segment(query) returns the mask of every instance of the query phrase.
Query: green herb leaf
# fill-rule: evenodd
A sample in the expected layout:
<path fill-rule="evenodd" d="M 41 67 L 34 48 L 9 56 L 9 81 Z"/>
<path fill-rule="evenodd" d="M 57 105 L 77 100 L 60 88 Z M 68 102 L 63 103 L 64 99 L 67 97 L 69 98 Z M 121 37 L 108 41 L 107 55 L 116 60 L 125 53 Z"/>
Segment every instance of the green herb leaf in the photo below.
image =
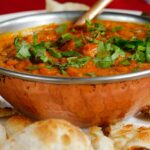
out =
<path fill-rule="evenodd" d="M 103 43 L 105 42 L 102 41 L 99 41 L 98 44 L 98 50 L 97 48 L 98 52 L 105 51 L 112 51 L 113 49 L 112 48 L 112 44 L 108 42 Z"/>
<path fill-rule="evenodd" d="M 49 61 L 49 59 L 46 55 L 43 55 L 39 58 L 45 63 Z"/>
<path fill-rule="evenodd" d="M 108 51 L 112 51 L 113 49 L 112 44 L 108 42 L 105 42 L 105 49 Z"/>
<path fill-rule="evenodd" d="M 39 44 L 38 43 L 38 35 L 37 34 L 33 34 L 33 45 Z"/>
<path fill-rule="evenodd" d="M 140 51 L 136 51 L 135 54 L 132 55 L 131 59 L 134 60 L 138 61 L 139 62 L 145 62 L 146 61 L 146 57 L 144 52 Z"/>
<path fill-rule="evenodd" d="M 113 45 L 113 47 L 115 51 L 112 55 L 111 57 L 113 61 L 117 59 L 117 58 L 121 56 L 121 57 L 125 57 L 125 52 L 118 47 L 119 46 Z"/>
<path fill-rule="evenodd" d="M 87 64 L 87 63 L 90 59 L 90 57 L 86 56 L 88 57 L 76 58 L 78 57 L 73 57 L 67 58 L 68 64 L 68 66 L 79 68 L 80 68 Z"/>
<path fill-rule="evenodd" d="M 77 38 L 72 39 L 74 40 L 76 47 L 76 48 L 80 48 L 83 44 L 81 39 Z"/>
<path fill-rule="evenodd" d="M 20 49 L 21 45 L 21 44 L 18 37 L 17 36 L 14 40 L 14 44 L 17 49 Z"/>
<path fill-rule="evenodd" d="M 33 57 L 33 59 L 38 60 L 40 59 L 42 62 L 50 62 L 50 58 L 49 60 L 48 56 L 46 56 L 46 53 L 45 42 L 41 42 L 41 43 L 34 45 L 32 45 L 31 49 L 33 50 L 31 50 Z"/>
<path fill-rule="evenodd" d="M 54 48 L 51 48 L 48 50 L 53 57 L 58 58 L 62 58 L 62 56 L 61 52 L 56 51 Z"/>
<path fill-rule="evenodd" d="M 113 32 L 117 32 L 123 29 L 123 27 L 121 26 L 118 26 L 114 27 L 110 30 Z"/>
<path fill-rule="evenodd" d="M 30 71 L 39 69 L 39 66 L 35 65 L 31 65 L 33 66 L 28 66 L 26 69 Z"/>
<path fill-rule="evenodd" d="M 85 21 L 86 26 L 91 26 L 93 24 L 92 21 L 91 21 L 87 19 Z"/>
<path fill-rule="evenodd" d="M 106 49 L 105 50 L 105 46 L 104 42 L 100 41 L 99 41 L 97 50 L 99 51 L 97 52 L 101 51 L 105 51 Z"/>
<path fill-rule="evenodd" d="M 45 53 L 46 49 L 44 46 L 44 42 L 40 43 L 36 45 L 33 45 L 32 48 L 32 52 L 35 57 L 39 57 L 43 55 Z"/>
<path fill-rule="evenodd" d="M 134 40 L 126 41 L 126 43 L 124 47 L 131 50 L 135 50 L 139 48 L 137 47 L 142 48 L 138 46 L 143 46 L 144 44 L 145 43 L 141 40 L 137 39 L 132 39 Z"/>
<path fill-rule="evenodd" d="M 66 75 L 68 75 L 66 71 L 64 70 L 60 70 L 61 72 L 61 74 Z"/>
<path fill-rule="evenodd" d="M 87 56 L 85 57 L 79 58 L 77 61 L 77 62 L 80 68 L 81 67 L 82 67 L 87 64 L 87 63 L 90 59 L 91 58 Z"/>
<path fill-rule="evenodd" d="M 150 42 L 150 28 L 149 31 L 147 33 L 146 41 L 149 42 Z"/>
<path fill-rule="evenodd" d="M 88 31 L 92 32 L 92 33 L 94 36 L 95 38 L 95 35 L 99 34 L 98 33 L 102 35 L 105 34 L 106 29 L 103 25 L 103 24 L 99 22 L 100 23 L 95 22 L 97 23 L 87 20 L 86 21 L 85 23 Z"/>
<path fill-rule="evenodd" d="M 86 76 L 92 77 L 96 77 L 96 74 L 92 72 L 85 73 Z"/>
<path fill-rule="evenodd" d="M 140 66 L 135 67 L 132 71 L 132 72 L 136 72 L 140 71 Z"/>
<path fill-rule="evenodd" d="M 145 51 L 146 47 L 143 45 L 138 45 L 137 48 L 138 51 Z"/>
<path fill-rule="evenodd" d="M 46 65 L 45 67 L 49 69 L 52 69 L 54 67 L 51 65 Z"/>
<path fill-rule="evenodd" d="M 53 63 L 53 67 L 56 67 L 60 70 L 61 74 L 63 70 L 64 71 L 67 69 L 68 65 L 67 63 L 62 64 L 58 63 L 54 64 Z"/>
<path fill-rule="evenodd" d="M 147 42 L 146 47 L 146 58 L 147 62 L 150 62 L 150 42 Z"/>
<path fill-rule="evenodd" d="M 127 59 L 124 60 L 119 63 L 125 66 L 129 66 L 130 65 L 130 61 Z"/>
<path fill-rule="evenodd" d="M 96 66 L 102 68 L 107 68 L 111 67 L 113 62 L 111 57 L 107 56 L 109 57 L 101 58 L 96 58 L 93 60 Z"/>
<path fill-rule="evenodd" d="M 150 29 L 150 22 L 147 23 L 147 28 Z"/>
<path fill-rule="evenodd" d="M 123 39 L 119 37 L 113 36 L 115 37 L 111 37 L 109 40 L 109 42 L 110 42 L 119 47 L 124 47 L 126 43 L 127 45 L 128 41 Z"/>
<path fill-rule="evenodd" d="M 52 47 L 57 47 L 56 43 L 52 41 L 46 41 L 48 42 L 44 42 L 44 46 L 47 50 L 48 49 Z"/>
<path fill-rule="evenodd" d="M 57 32 L 55 33 L 61 34 L 65 33 L 68 27 L 68 25 L 66 24 L 62 24 L 58 26 L 55 31 Z"/>
<path fill-rule="evenodd" d="M 81 55 L 79 52 L 75 51 L 64 51 L 66 52 L 61 52 L 62 56 L 67 57 L 71 57 L 75 56 L 80 57 Z"/>
<path fill-rule="evenodd" d="M 71 32 L 75 33 L 77 30 L 74 28 L 72 28 Z"/>
<path fill-rule="evenodd" d="M 62 34 L 61 39 L 61 43 L 64 43 L 71 40 L 72 38 L 73 40 L 73 38 L 72 34 L 68 33 L 64 33 L 66 34 Z"/>
<path fill-rule="evenodd" d="M 110 52 L 107 50 L 108 46 L 107 48 L 107 43 L 105 43 L 101 41 L 99 41 L 98 44 L 97 52 L 98 50 L 96 57 L 97 58 L 104 58 L 108 56 L 110 56 Z"/>
<path fill-rule="evenodd" d="M 19 42 L 19 38 L 15 38 L 14 44 L 15 44 L 17 50 L 16 57 L 19 59 L 26 59 L 30 57 L 31 55 L 29 49 L 30 49 L 30 45 L 25 42 L 26 41 Z"/>
<path fill-rule="evenodd" d="M 132 50 L 136 49 L 136 45 L 135 45 L 131 43 L 128 43 L 124 46 L 128 49 L 132 49 Z"/>

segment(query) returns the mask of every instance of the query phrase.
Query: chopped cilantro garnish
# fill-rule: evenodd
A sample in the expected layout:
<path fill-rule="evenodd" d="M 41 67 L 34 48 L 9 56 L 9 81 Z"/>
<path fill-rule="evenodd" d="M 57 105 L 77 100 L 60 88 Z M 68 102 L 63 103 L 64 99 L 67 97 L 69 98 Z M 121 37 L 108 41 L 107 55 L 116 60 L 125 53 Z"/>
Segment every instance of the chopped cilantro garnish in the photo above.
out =
<path fill-rule="evenodd" d="M 62 56 L 66 57 L 70 57 L 77 56 L 78 57 L 82 55 L 78 52 L 76 51 L 71 50 L 73 51 L 69 51 L 61 52 Z"/>
<path fill-rule="evenodd" d="M 33 34 L 33 43 L 34 45 L 38 44 L 38 35 L 37 34 Z"/>
<path fill-rule="evenodd" d="M 61 74 L 65 75 L 69 75 L 68 74 L 65 70 L 60 70 Z"/>
<path fill-rule="evenodd" d="M 32 51 L 31 51 L 33 55 L 36 60 L 40 59 L 42 62 L 48 62 L 49 60 L 50 59 L 46 56 L 45 52 L 46 54 L 46 49 L 44 45 L 44 42 L 41 42 L 41 43 L 34 45 L 32 45 Z"/>
<path fill-rule="evenodd" d="M 49 61 L 50 60 L 47 56 L 43 54 L 43 55 L 40 56 L 40 59 L 45 63 Z"/>
<path fill-rule="evenodd" d="M 130 65 L 130 61 L 127 59 L 124 60 L 119 63 L 125 66 L 129 66 Z"/>
<path fill-rule="evenodd" d="M 68 25 L 66 24 L 62 24 L 58 26 L 55 31 L 57 32 L 55 33 L 61 34 L 65 33 L 68 27 Z"/>
<path fill-rule="evenodd" d="M 121 57 L 125 57 L 125 52 L 121 49 L 118 47 L 114 45 L 112 45 L 114 50 L 114 52 L 111 57 L 113 61 L 117 59 L 117 58 L 121 56 Z"/>
<path fill-rule="evenodd" d="M 98 42 L 98 46 L 97 50 L 98 52 L 96 56 L 98 58 L 103 58 L 109 56 L 110 56 L 110 45 L 109 44 L 111 43 L 105 43 L 101 41 Z"/>
<path fill-rule="evenodd" d="M 46 65 L 45 67 L 49 69 L 52 69 L 54 67 L 51 65 Z"/>
<path fill-rule="evenodd" d="M 98 22 L 94 22 L 87 20 L 86 19 L 85 25 L 86 23 L 87 30 L 91 32 L 94 36 L 95 38 L 95 35 L 99 34 L 98 33 L 102 35 L 104 35 L 106 30 L 106 29 L 102 23 Z"/>
<path fill-rule="evenodd" d="M 15 38 L 14 45 L 15 43 L 16 49 L 17 50 L 16 57 L 19 59 L 26 59 L 30 57 L 31 55 L 29 51 L 30 47 L 30 45 L 24 41 L 20 42 L 19 39 L 20 38 Z"/>
<path fill-rule="evenodd" d="M 113 62 L 111 57 L 107 56 L 108 57 L 100 58 L 96 58 L 93 60 L 96 66 L 102 68 L 107 68 L 111 67 Z"/>
<path fill-rule="evenodd" d="M 132 71 L 132 72 L 136 72 L 140 71 L 140 66 L 136 66 Z"/>
<path fill-rule="evenodd" d="M 147 28 L 150 29 L 150 22 L 147 23 Z"/>
<path fill-rule="evenodd" d="M 76 48 L 80 48 L 83 44 L 81 39 L 77 38 L 72 39 L 74 40 Z"/>
<path fill-rule="evenodd" d="M 91 58 L 87 56 L 85 57 L 80 58 L 74 57 L 67 58 L 68 62 L 68 66 L 79 68 L 83 67 L 85 64 L 86 66 L 86 64 L 90 59 Z"/>
<path fill-rule="evenodd" d="M 100 51 L 105 51 L 106 50 L 105 47 L 104 42 L 100 41 L 99 41 L 97 50 Z"/>
<path fill-rule="evenodd" d="M 44 45 L 46 49 L 48 49 L 52 47 L 57 47 L 56 43 L 51 41 L 47 41 L 43 43 L 45 44 Z"/>
<path fill-rule="evenodd" d="M 71 31 L 71 32 L 75 33 L 77 31 L 74 27 Z"/>
<path fill-rule="evenodd" d="M 123 29 L 123 26 L 116 26 L 111 29 L 108 27 L 109 30 L 106 32 L 105 26 L 100 22 L 86 20 L 86 23 L 83 30 L 81 26 L 81 28 L 69 28 L 67 24 L 62 24 L 58 26 L 55 30 L 56 38 L 50 42 L 46 37 L 44 41 L 39 38 L 37 34 L 33 34 L 32 42 L 28 42 L 23 39 L 27 38 L 15 38 L 14 43 L 16 50 L 16 58 L 24 60 L 24 59 L 28 59 L 34 64 L 40 63 L 44 63 L 44 67 L 51 69 L 52 67 L 58 68 L 61 74 L 67 75 L 66 69 L 69 67 L 81 68 L 85 66 L 90 60 L 93 61 L 96 66 L 102 68 L 107 68 L 112 67 L 117 59 L 120 60 L 120 57 L 123 57 L 123 61 L 120 62 L 120 65 L 128 66 L 134 59 L 137 63 L 141 63 L 150 62 L 150 26 L 148 23 L 146 31 L 148 31 L 146 37 L 142 39 L 143 38 L 137 38 L 135 34 L 131 39 L 125 38 L 121 35 L 120 37 L 112 36 L 114 33 Z M 84 44 L 91 44 L 91 43 L 95 44 L 97 48 L 96 53 L 92 58 L 84 55 Z M 26 68 L 30 71 L 38 69 L 38 65 L 34 65 Z M 95 73 L 91 72 L 88 72 L 83 75 L 87 76 L 96 77 Z M 106 37 L 102 36 L 106 33 Z M 127 58 L 124 57 L 127 56 Z"/>
<path fill-rule="evenodd" d="M 123 27 L 121 26 L 118 26 L 114 27 L 110 30 L 113 32 L 117 32 L 123 29 Z"/>
<path fill-rule="evenodd" d="M 146 47 L 146 58 L 147 62 L 150 62 L 150 42 L 147 42 Z"/>
<path fill-rule="evenodd" d="M 32 48 L 32 52 L 35 57 L 39 57 L 43 55 L 44 54 L 46 50 L 44 46 L 44 43 L 43 42 L 36 45 L 33 45 Z"/>
<path fill-rule="evenodd" d="M 68 33 L 64 33 L 66 34 L 62 34 L 62 36 L 61 36 L 63 41 L 65 42 L 71 40 L 73 38 L 72 34 Z"/>
<path fill-rule="evenodd" d="M 53 48 L 51 48 L 48 50 L 53 57 L 58 58 L 62 58 L 62 56 L 61 52 L 59 52 Z"/>
<path fill-rule="evenodd" d="M 58 43 L 63 44 L 73 39 L 73 35 L 69 33 L 65 33 L 64 35 L 63 33 L 58 41 Z"/>
<path fill-rule="evenodd" d="M 140 51 L 136 51 L 132 56 L 131 58 L 132 60 L 136 60 L 138 62 L 145 62 L 146 61 L 146 57 L 144 52 Z"/>
<path fill-rule="evenodd" d="M 141 51 L 145 51 L 146 47 L 143 45 L 138 45 L 137 48 L 137 50 Z"/>
<path fill-rule="evenodd" d="M 93 72 L 88 72 L 83 75 L 85 75 L 91 77 L 96 77 L 96 74 Z"/>
<path fill-rule="evenodd" d="M 26 69 L 30 71 L 39 69 L 40 67 L 36 65 L 30 65 L 32 66 L 28 66 Z"/>

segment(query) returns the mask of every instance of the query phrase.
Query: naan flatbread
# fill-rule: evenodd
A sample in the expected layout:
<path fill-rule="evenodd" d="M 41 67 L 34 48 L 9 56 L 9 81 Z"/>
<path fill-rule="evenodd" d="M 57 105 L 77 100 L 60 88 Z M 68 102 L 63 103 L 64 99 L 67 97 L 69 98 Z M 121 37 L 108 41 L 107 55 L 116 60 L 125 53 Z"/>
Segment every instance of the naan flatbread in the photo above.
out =
<path fill-rule="evenodd" d="M 114 141 L 114 145 L 116 150 L 143 150 L 150 149 L 150 127 L 139 127 L 131 124 L 125 125 L 124 125 L 120 123 L 115 124 L 117 125 L 111 126 L 111 129 L 109 137 L 110 138 Z"/>
<path fill-rule="evenodd" d="M 30 119 L 22 115 L 15 115 L 13 116 L 7 120 L 4 124 L 6 131 L 8 139 L 9 138 L 16 134 L 20 133 L 28 126 L 34 122 Z"/>
<path fill-rule="evenodd" d="M 105 136 L 100 127 L 95 127 L 97 126 L 89 128 L 89 134 L 94 150 L 115 150 L 113 141 L 109 138 Z"/>
<path fill-rule="evenodd" d="M 79 3 L 74 3 L 70 2 L 64 3 L 60 3 L 54 0 L 46 0 L 46 10 L 49 11 L 66 11 L 81 10 L 88 10 L 89 8 L 87 5 Z"/>
<path fill-rule="evenodd" d="M 77 127 L 74 126 L 68 122 L 63 120 L 51 119 L 49 120 L 36 122 L 26 128 L 20 133 L 13 136 L 6 141 L 5 142 L 1 148 L 3 150 L 93 150 L 91 143 L 87 135 L 81 130 Z"/>

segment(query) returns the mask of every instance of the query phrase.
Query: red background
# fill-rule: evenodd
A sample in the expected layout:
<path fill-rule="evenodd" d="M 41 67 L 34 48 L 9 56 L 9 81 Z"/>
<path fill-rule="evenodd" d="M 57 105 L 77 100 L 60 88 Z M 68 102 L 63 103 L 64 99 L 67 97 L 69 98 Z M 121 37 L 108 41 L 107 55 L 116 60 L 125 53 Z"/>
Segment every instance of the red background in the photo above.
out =
<path fill-rule="evenodd" d="M 0 0 L 0 14 L 4 14 L 9 13 L 22 11 L 35 10 L 44 9 L 45 7 L 45 0 Z M 144 1 L 146 0 L 115 0 L 107 7 L 112 8 L 126 9 L 135 10 L 139 10 L 145 12 L 150 13 L 150 5 L 149 5 Z M 90 6 L 97 0 L 71 0 L 69 1 L 76 2 L 81 2 L 89 5 Z M 66 2 L 69 0 L 58 0 L 58 1 L 64 3 L 62 2 Z"/>

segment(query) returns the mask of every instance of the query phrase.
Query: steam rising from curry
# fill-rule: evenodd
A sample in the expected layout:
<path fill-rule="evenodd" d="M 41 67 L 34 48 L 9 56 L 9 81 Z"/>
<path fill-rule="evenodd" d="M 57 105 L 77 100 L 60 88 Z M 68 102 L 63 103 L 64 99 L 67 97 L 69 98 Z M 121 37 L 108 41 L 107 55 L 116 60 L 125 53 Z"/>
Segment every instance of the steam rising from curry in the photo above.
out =
<path fill-rule="evenodd" d="M 42 30 L 26 36 L 13 36 L 16 34 L 6 37 L 0 37 L 0 67 L 8 68 L 9 69 L 24 72 L 35 74 L 39 74 L 49 76 L 63 76 L 67 77 L 71 76 L 76 77 L 87 77 L 106 76 L 129 73 L 150 68 L 150 26 L 148 23 L 147 25 L 123 22 L 107 21 L 96 20 L 92 21 L 87 20 L 84 26 L 77 27 L 73 27 L 73 23 L 54 24 L 50 24 L 42 27 Z"/>

